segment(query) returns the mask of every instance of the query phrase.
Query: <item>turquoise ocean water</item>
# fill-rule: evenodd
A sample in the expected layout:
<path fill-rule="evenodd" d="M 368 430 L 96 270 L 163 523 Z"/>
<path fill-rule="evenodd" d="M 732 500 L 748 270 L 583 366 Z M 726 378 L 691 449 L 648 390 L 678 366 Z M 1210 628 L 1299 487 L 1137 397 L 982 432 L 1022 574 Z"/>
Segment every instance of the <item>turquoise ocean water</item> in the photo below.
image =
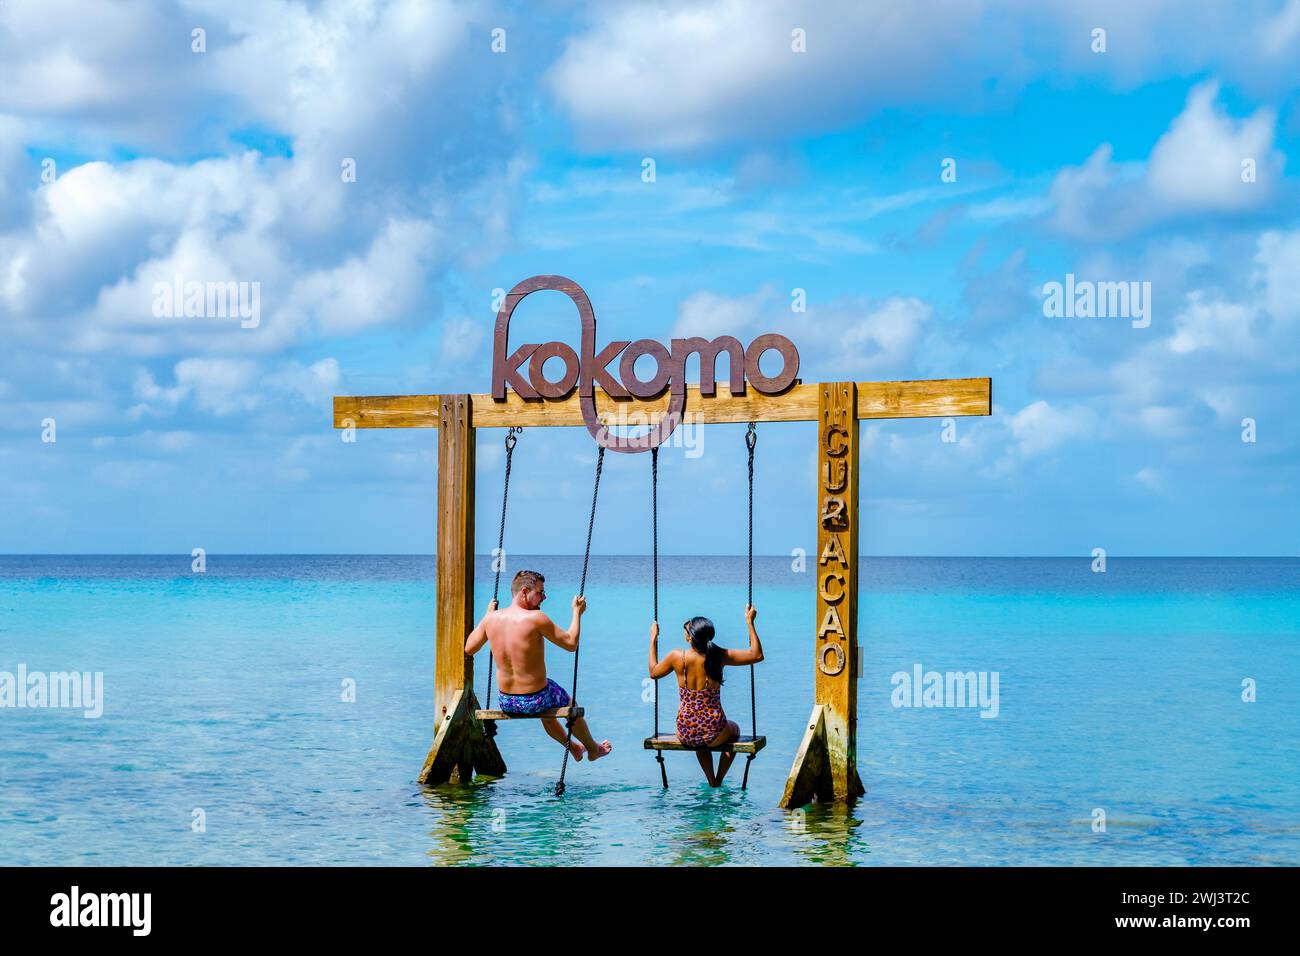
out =
<path fill-rule="evenodd" d="M 1300 864 L 1300 561 L 1293 559 L 1110 559 L 1106 574 L 1090 573 L 1090 559 L 864 559 L 861 566 L 859 766 L 868 794 L 853 810 L 813 807 L 796 814 L 775 807 L 812 703 L 814 582 L 783 558 L 759 558 L 755 586 L 767 659 L 758 669 L 759 730 L 770 739 L 742 793 L 738 770 L 720 791 L 708 790 L 691 754 L 668 754 L 671 789 L 662 791 L 654 759 L 640 747 L 654 723 L 643 685 L 650 607 L 648 558 L 595 556 L 589 578 L 579 691 L 596 734 L 614 741 L 614 755 L 595 765 L 569 764 L 567 796 L 553 797 L 561 753 L 534 722 L 502 724 L 498 740 L 511 772 L 502 779 L 425 790 L 414 783 L 432 736 L 433 558 L 365 556 L 208 557 L 206 574 L 191 573 L 189 556 L 0 557 L 0 671 L 103 671 L 105 702 L 100 720 L 61 709 L 0 709 L 0 864 L 1194 864 Z M 698 612 L 715 618 L 723 645 L 743 641 L 744 559 L 668 556 L 661 559 L 663 648 L 677 641 L 677 623 Z M 891 674 L 923 670 L 998 672 L 998 717 L 987 720 L 974 708 L 897 708 Z M 546 572 L 552 614 L 566 622 L 581 559 L 537 556 L 511 562 Z M 737 668 L 722 693 L 728 715 L 749 726 L 748 674 Z M 550 647 L 550 674 L 568 687 L 573 658 Z M 677 691 L 664 685 L 661 721 L 671 728 Z M 492 591 L 486 558 L 477 570 L 481 608 Z M 1255 681 L 1257 701 L 1241 700 L 1246 677 Z M 356 702 L 342 701 L 344 681 L 356 681 Z"/>

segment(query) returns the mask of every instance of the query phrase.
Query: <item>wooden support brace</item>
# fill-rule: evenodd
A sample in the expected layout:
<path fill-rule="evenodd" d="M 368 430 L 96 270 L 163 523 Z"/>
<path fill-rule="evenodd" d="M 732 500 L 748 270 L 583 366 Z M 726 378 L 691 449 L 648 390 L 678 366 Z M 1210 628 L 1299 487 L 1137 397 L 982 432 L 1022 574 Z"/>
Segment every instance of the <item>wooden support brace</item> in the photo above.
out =
<path fill-rule="evenodd" d="M 834 801 L 835 795 L 826 736 L 826 725 L 823 705 L 818 704 L 813 707 L 806 730 L 794 760 L 779 806 L 786 809 L 794 809 L 816 800 L 820 802 Z"/>
<path fill-rule="evenodd" d="M 475 774 L 490 776 L 504 776 L 506 767 L 494 741 L 484 735 L 482 723 L 475 717 L 478 703 L 472 690 L 456 691 L 451 706 L 438 728 L 431 748 L 418 779 L 421 784 L 434 785 L 447 782 L 464 783 L 471 782 Z"/>

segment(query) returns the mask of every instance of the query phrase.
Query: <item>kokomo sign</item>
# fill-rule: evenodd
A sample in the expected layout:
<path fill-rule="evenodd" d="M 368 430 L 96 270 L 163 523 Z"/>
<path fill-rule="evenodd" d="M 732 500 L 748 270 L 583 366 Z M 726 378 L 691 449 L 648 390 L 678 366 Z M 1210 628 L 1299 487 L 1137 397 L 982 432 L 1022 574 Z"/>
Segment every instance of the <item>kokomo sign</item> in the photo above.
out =
<path fill-rule="evenodd" d="M 728 356 L 730 394 L 744 395 L 747 382 L 764 395 L 780 394 L 795 382 L 800 360 L 794 344 L 782 334 L 761 334 L 745 349 L 734 336 L 723 335 L 710 340 L 700 337 L 671 339 L 671 349 L 654 340 L 612 341 L 596 352 L 594 312 L 585 291 L 574 281 L 560 276 L 546 275 L 527 278 L 509 290 L 495 324 L 492 396 L 504 402 L 508 387 L 526 400 L 564 399 L 577 387 L 584 424 L 598 443 L 613 451 L 629 453 L 648 451 L 665 441 L 682 419 L 686 401 L 685 364 L 691 353 L 700 358 L 700 394 L 710 397 L 716 393 L 716 361 L 724 351 Z M 526 343 L 508 354 L 509 322 L 518 303 L 530 293 L 545 290 L 562 291 L 576 304 L 581 324 L 580 353 L 563 342 Z M 651 399 L 669 390 L 670 397 L 666 413 L 647 434 L 633 438 L 614 436 L 596 413 L 594 385 L 613 397 Z M 784 360 L 779 374 L 763 375 L 758 361 L 767 350 L 776 350 Z M 636 376 L 636 361 L 646 354 L 654 358 L 657 367 L 653 377 L 643 381 Z M 554 380 L 546 378 L 544 367 L 551 358 L 559 359 L 565 370 Z M 608 367 L 617 357 L 619 370 L 614 374 Z M 528 362 L 526 377 L 520 370 Z"/>

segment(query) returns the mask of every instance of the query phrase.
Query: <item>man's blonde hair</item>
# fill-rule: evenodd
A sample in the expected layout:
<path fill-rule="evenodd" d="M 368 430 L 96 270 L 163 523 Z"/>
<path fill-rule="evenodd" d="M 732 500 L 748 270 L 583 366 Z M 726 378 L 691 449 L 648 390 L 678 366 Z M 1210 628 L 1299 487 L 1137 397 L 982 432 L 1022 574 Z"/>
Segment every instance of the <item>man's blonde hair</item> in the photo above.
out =
<path fill-rule="evenodd" d="M 539 572 L 527 570 L 521 570 L 515 575 L 511 587 L 511 591 L 512 595 L 519 593 L 521 590 L 526 588 L 535 592 L 544 582 L 544 576 Z"/>

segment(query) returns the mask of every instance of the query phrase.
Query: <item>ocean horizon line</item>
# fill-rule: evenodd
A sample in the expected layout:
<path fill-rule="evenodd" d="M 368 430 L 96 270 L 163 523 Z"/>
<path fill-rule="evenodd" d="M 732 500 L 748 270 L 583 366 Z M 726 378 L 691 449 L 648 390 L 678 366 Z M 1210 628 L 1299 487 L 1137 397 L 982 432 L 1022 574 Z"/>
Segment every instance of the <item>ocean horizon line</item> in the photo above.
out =
<path fill-rule="evenodd" d="M 999 560 L 1056 560 L 1089 561 L 1093 559 L 1092 554 L 1058 555 L 1036 554 L 873 554 L 859 554 L 858 558 L 885 559 Z M 205 556 L 231 558 L 264 557 L 436 557 L 436 552 L 234 552 L 206 551 Z M 1300 560 L 1300 554 L 1121 554 L 1107 552 L 1107 560 Z M 192 552 L 0 552 L 0 559 L 53 557 L 64 558 L 192 557 Z M 659 557 L 744 558 L 744 553 L 661 552 Z M 576 558 L 583 556 L 579 552 L 518 552 L 519 557 Z M 650 558 L 649 553 L 593 552 L 591 558 Z M 754 558 L 776 558 L 789 559 L 796 556 L 788 553 L 770 554 L 755 554 Z M 494 556 L 490 553 L 475 553 L 476 558 L 490 559 Z"/>

